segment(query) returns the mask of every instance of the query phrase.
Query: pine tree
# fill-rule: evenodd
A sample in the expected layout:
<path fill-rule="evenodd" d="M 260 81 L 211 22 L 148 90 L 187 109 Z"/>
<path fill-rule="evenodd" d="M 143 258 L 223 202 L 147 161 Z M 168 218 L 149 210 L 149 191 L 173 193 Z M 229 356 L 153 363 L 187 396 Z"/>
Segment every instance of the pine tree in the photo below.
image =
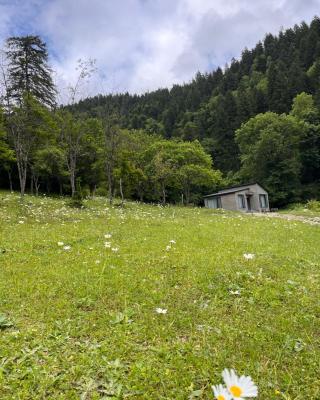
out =
<path fill-rule="evenodd" d="M 282 61 L 275 63 L 273 62 L 271 63 L 267 73 L 268 83 L 268 97 L 269 109 L 274 112 L 282 113 L 288 111 L 290 107 L 290 100 L 288 92 L 288 81 L 284 64 Z"/>
<path fill-rule="evenodd" d="M 8 98 L 15 103 L 21 104 L 24 94 L 32 95 L 38 101 L 44 105 L 51 107 L 55 106 L 55 98 L 56 92 L 51 75 L 51 70 L 47 63 L 48 59 L 48 54 L 46 49 L 46 45 L 39 36 L 25 36 L 21 37 L 11 37 L 7 39 L 7 46 L 6 55 L 9 61 L 8 78 Z"/>
<path fill-rule="evenodd" d="M 11 109 L 7 114 L 6 122 L 10 139 L 13 144 L 19 175 L 21 197 L 23 197 L 25 192 L 28 169 L 32 153 L 41 136 L 40 129 L 44 122 L 47 110 L 44 106 L 54 107 L 55 103 L 55 88 L 51 76 L 51 71 L 47 63 L 48 56 L 45 43 L 37 36 L 26 36 L 22 37 L 12 37 L 7 40 L 6 56 L 8 60 L 8 68 L 6 80 L 6 97 L 8 105 Z"/>
<path fill-rule="evenodd" d="M 307 90 L 306 74 L 304 72 L 299 63 L 299 60 L 297 56 L 292 60 L 291 59 L 291 64 L 289 69 L 288 72 L 288 92 L 291 100 L 298 94 Z"/>

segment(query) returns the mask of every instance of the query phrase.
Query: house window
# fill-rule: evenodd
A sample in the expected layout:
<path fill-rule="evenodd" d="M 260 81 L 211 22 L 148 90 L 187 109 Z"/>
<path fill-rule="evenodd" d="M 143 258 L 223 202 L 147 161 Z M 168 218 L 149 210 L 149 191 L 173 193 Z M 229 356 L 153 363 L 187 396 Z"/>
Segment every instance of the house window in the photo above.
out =
<path fill-rule="evenodd" d="M 244 209 L 246 208 L 245 197 L 244 195 L 240 194 L 237 196 L 238 200 L 238 206 L 240 209 Z"/>
<path fill-rule="evenodd" d="M 263 208 L 267 208 L 267 196 L 265 194 L 261 194 L 259 195 L 260 207 Z"/>
<path fill-rule="evenodd" d="M 214 197 L 208 201 L 210 201 L 210 205 L 211 207 L 209 208 L 221 208 L 221 200 L 220 196 L 218 197 Z"/>

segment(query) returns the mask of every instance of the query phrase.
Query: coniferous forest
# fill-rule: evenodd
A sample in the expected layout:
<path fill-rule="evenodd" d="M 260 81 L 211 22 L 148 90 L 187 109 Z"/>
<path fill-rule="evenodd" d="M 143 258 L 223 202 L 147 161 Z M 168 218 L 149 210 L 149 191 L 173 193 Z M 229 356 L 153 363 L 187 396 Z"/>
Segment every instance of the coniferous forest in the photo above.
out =
<path fill-rule="evenodd" d="M 38 36 L 30 36 L 7 39 L 4 51 L 4 61 L 1 67 L 2 97 L 0 129 L 0 187 L 35 193 L 70 194 L 75 200 L 90 194 L 107 195 L 111 202 L 114 196 L 154 202 L 178 202 L 200 204 L 204 194 L 232 184 L 257 181 L 269 191 L 272 204 L 278 206 L 320 197 L 320 19 L 316 16 L 309 25 L 304 22 L 281 32 L 276 36 L 269 34 L 251 50 L 245 48 L 239 60 L 234 59 L 226 66 L 204 74 L 199 72 L 189 84 L 175 85 L 170 89 L 161 89 L 141 95 L 121 94 L 100 95 L 75 102 L 77 87 L 71 88 L 71 102 L 66 106 L 56 106 L 55 101 L 56 89 L 52 82 L 46 45 Z M 79 81 L 90 75 L 90 63 L 80 65 Z"/>

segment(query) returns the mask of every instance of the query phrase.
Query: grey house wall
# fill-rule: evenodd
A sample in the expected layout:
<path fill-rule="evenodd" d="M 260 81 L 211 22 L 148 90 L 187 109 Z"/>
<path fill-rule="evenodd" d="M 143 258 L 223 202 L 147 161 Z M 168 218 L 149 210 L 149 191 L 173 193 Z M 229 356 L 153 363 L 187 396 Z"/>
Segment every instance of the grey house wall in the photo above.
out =
<path fill-rule="evenodd" d="M 237 202 L 236 193 L 232 193 L 228 194 L 221 196 L 221 206 L 223 209 L 230 210 L 237 210 L 238 208 Z M 238 192 L 241 193 L 243 192 Z"/>
<path fill-rule="evenodd" d="M 252 199 L 251 204 L 252 202 L 252 208 L 257 211 L 270 211 L 269 205 L 269 201 L 268 194 L 260 185 L 256 184 L 251 186 L 250 187 L 250 191 L 254 192 L 253 193 Z M 262 209 L 260 205 L 259 196 L 261 194 L 262 194 L 266 195 L 267 203 L 267 207 L 266 209 Z"/>
<path fill-rule="evenodd" d="M 220 197 L 220 204 L 221 208 L 228 210 L 246 212 L 251 211 L 260 212 L 265 211 L 269 211 L 269 204 L 268 193 L 258 184 L 249 185 L 244 186 L 242 191 L 240 185 L 238 189 L 226 189 L 219 192 L 215 196 L 209 197 L 204 198 L 205 207 L 210 208 L 217 208 L 217 198 Z M 267 208 L 262 208 L 260 204 L 260 200 L 259 195 L 266 195 Z M 245 207 L 243 208 L 240 207 L 238 199 L 239 195 L 244 195 L 245 201 Z M 250 196 L 251 210 L 249 210 L 247 196 Z"/>

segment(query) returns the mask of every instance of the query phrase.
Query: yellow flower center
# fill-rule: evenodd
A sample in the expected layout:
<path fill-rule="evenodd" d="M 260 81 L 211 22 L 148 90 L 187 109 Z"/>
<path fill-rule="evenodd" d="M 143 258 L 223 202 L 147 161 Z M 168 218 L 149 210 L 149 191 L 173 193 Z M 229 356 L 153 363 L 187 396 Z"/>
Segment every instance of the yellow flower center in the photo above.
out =
<path fill-rule="evenodd" d="M 233 396 L 237 398 L 237 397 L 240 398 L 240 397 L 243 392 L 243 390 L 238 386 L 231 386 L 229 389 Z"/>
<path fill-rule="evenodd" d="M 225 400 L 225 397 L 224 396 L 220 394 L 220 395 L 217 396 L 217 400 Z"/>

